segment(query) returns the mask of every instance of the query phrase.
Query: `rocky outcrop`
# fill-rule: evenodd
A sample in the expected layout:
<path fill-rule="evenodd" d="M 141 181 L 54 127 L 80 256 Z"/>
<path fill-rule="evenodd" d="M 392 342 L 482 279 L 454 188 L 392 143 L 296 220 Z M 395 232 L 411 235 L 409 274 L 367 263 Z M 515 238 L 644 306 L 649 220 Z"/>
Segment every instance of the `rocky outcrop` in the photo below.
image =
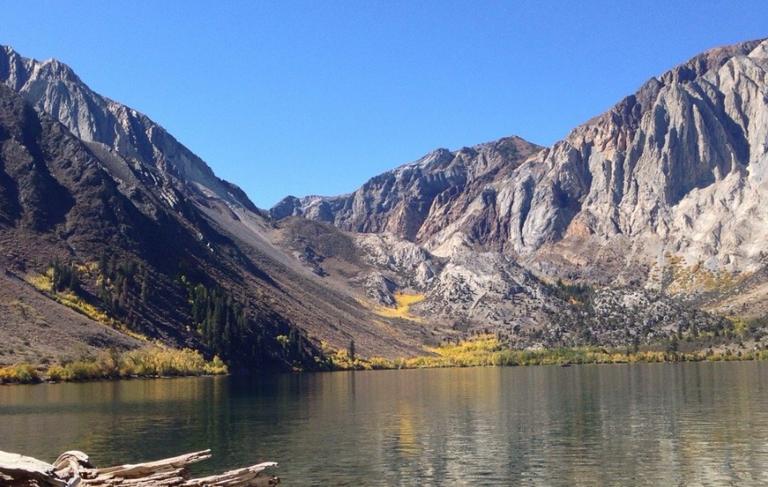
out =
<path fill-rule="evenodd" d="M 368 233 L 388 232 L 408 240 L 420 242 L 451 224 L 475 198 L 482 195 L 486 185 L 509 174 L 527 157 L 541 148 L 518 137 L 509 137 L 498 141 L 452 152 L 446 149 L 439 149 L 414 162 L 374 177 L 352 194 L 329 198 L 314 196 L 301 198 L 287 197 L 270 210 L 271 217 L 278 219 L 298 215 L 318 221 L 331 223 L 344 230 Z"/>
<path fill-rule="evenodd" d="M 328 198 L 315 197 L 286 199 L 272 210 L 274 218 L 299 214 L 357 232 L 388 232 L 421 244 L 437 255 L 447 256 L 461 248 L 502 251 L 530 267 L 549 274 L 609 281 L 619 275 L 625 283 L 646 279 L 654 266 L 663 266 L 668 255 L 682 256 L 690 265 L 702 262 L 707 268 L 747 272 L 759 266 L 768 246 L 765 170 L 768 150 L 768 115 L 766 75 L 768 68 L 768 41 L 753 41 L 707 51 L 645 84 L 606 113 L 574 129 L 566 138 L 543 151 L 517 137 L 454 152 L 438 150 L 413 163 L 376 177 L 350 195 Z M 620 256 L 603 261 L 606 251 Z"/>
<path fill-rule="evenodd" d="M 757 41 L 708 52 L 644 85 L 636 94 L 628 97 L 605 114 L 574 130 L 567 138 L 527 161 L 509 178 L 496 184 L 496 222 L 507 222 L 506 248 L 520 254 L 532 254 L 547 244 L 584 241 L 585 236 L 605 245 L 619 235 L 631 239 L 646 257 L 673 252 L 720 267 L 748 268 L 761 250 L 745 242 L 745 237 L 760 239 L 766 229 L 759 214 L 766 150 L 766 68 L 766 43 Z"/>
<path fill-rule="evenodd" d="M 211 169 L 201 159 L 180 143 L 164 129 L 146 116 L 126 106 L 95 93 L 66 65 L 54 59 L 39 61 L 23 57 L 7 46 L 0 46 L 0 81 L 17 93 L 38 110 L 48 114 L 63 124 L 77 137 L 86 142 L 100 145 L 112 151 L 122 159 L 123 167 L 115 170 L 116 176 L 125 178 L 127 172 L 151 181 L 161 190 L 171 193 L 175 191 L 198 194 L 202 197 L 217 197 L 230 204 L 242 206 L 255 211 L 255 207 L 240 188 L 216 177 Z"/>
<path fill-rule="evenodd" d="M 693 303 L 653 290 L 616 286 L 567 285 L 560 282 L 546 282 L 508 256 L 498 252 L 458 249 L 447 257 L 435 256 L 418 245 L 391 235 L 370 235 L 360 234 L 355 240 L 362 260 L 371 266 L 362 279 L 367 298 L 380 306 L 398 307 L 394 295 L 399 293 L 420 298 L 408 310 L 411 316 L 435 328 L 431 331 L 442 338 L 479 333 L 493 333 L 518 347 L 545 347 L 601 345 L 618 347 L 668 341 L 674 336 L 698 337 L 703 334 L 717 334 L 731 327 L 727 320 L 701 310 Z"/>

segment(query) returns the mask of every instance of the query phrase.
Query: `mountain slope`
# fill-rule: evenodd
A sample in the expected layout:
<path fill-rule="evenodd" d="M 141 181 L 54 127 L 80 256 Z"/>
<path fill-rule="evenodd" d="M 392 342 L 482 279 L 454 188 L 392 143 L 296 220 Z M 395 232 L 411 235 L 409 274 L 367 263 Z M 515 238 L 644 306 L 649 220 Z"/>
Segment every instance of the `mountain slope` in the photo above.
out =
<path fill-rule="evenodd" d="M 46 120 L 55 119 L 63 125 L 54 125 L 87 154 L 92 166 L 114 193 L 114 201 L 104 204 L 104 213 L 119 205 L 136 219 L 122 223 L 107 215 L 89 214 L 75 225 L 75 235 L 63 235 L 58 226 L 78 212 L 79 206 L 61 202 L 67 200 L 87 201 L 93 189 L 51 183 L 62 194 L 38 192 L 41 209 L 29 210 L 13 196 L 25 175 L 23 170 L 0 179 L 6 186 L 0 193 L 0 217 L 5 215 L 10 227 L 0 233 L 7 249 L 39 236 L 19 237 L 20 224 L 15 214 L 23 210 L 38 233 L 45 236 L 57 250 L 35 257 L 41 251 L 35 243 L 23 248 L 28 252 L 12 254 L 6 265 L 22 274 L 30 272 L 42 273 L 54 255 L 62 261 L 78 264 L 100 261 L 102 252 L 112 253 L 110 236 L 118 227 L 132 236 L 123 247 L 149 271 L 166 277 L 175 288 L 165 302 L 167 318 L 159 308 L 154 314 L 138 308 L 130 310 L 127 320 L 141 322 L 147 333 L 173 343 L 205 348 L 200 336 L 188 329 L 193 322 L 186 289 L 177 282 L 180 275 L 192 283 L 221 288 L 250 310 L 253 324 L 273 339 L 296 328 L 300 338 L 308 333 L 316 349 L 306 348 L 308 355 L 319 356 L 319 341 L 344 349 L 354 339 L 361 355 L 411 355 L 418 352 L 424 336 L 421 328 L 405 331 L 394 328 L 357 301 L 347 288 L 335 289 L 272 241 L 273 225 L 236 187 L 215 177 L 208 166 L 146 116 L 93 92 L 66 65 L 54 60 L 41 62 L 21 57 L 8 47 L 0 50 L 0 78 L 36 110 L 26 109 L 30 117 L 36 113 Z M 91 230 L 92 247 L 73 245 L 72 240 Z M 54 148 L 57 141 L 48 141 L 48 133 L 40 136 Z M 278 361 L 289 362 L 292 357 L 277 357 Z M 159 333 L 159 327 L 169 328 L 165 334 Z M 44 211 L 60 213 L 48 217 Z M 47 224 L 54 216 L 60 220 Z"/>
<path fill-rule="evenodd" d="M 274 281 L 247 261 L 246 257 L 226 237 L 216 232 L 184 198 L 171 205 L 138 182 L 130 188 L 129 197 L 111 175 L 108 166 L 86 145 L 61 124 L 35 109 L 5 86 L 0 86 L 0 172 L 2 202 L 0 228 L 1 264 L 9 275 L 22 277 L 44 289 L 46 296 L 74 303 L 88 315 L 109 316 L 101 319 L 101 325 L 136 333 L 177 346 L 187 346 L 224 355 L 235 366 L 312 366 L 321 353 L 302 331 L 268 304 L 267 296 L 274 291 Z M 55 289 L 55 271 L 77 274 L 76 284 L 66 284 L 64 289 Z M 211 326 L 226 337 L 208 336 L 194 326 Z M 195 307 L 209 308 L 210 315 L 196 318 Z M 289 350 L 277 339 L 282 335 L 291 338 Z"/>
<path fill-rule="evenodd" d="M 761 267 L 763 256 L 768 249 L 764 210 L 768 117 L 766 77 L 768 42 L 759 40 L 710 50 L 644 84 L 641 89 L 598 117 L 573 130 L 568 137 L 541 151 L 529 144 L 511 153 L 497 152 L 496 166 L 506 169 L 467 188 L 464 178 L 446 183 L 440 196 L 422 203 L 399 188 L 404 187 L 421 196 L 420 188 L 430 187 L 434 172 L 420 170 L 424 167 L 438 167 L 443 175 L 466 152 L 437 151 L 416 163 L 372 179 L 352 195 L 327 198 L 286 199 L 270 211 L 278 218 L 294 213 L 351 230 L 374 233 L 386 231 L 420 243 L 440 255 L 448 255 L 459 247 L 500 250 L 542 273 L 608 283 L 618 274 L 622 283 L 660 285 L 654 280 L 668 264 L 668 256 L 681 257 L 689 266 L 701 263 L 710 271 L 751 272 Z M 475 150 L 461 174 L 472 168 L 482 171 L 486 148 L 506 143 L 502 140 Z M 399 203 L 418 215 L 412 219 Z M 428 224 L 430 215 L 434 214 L 438 224 Z"/>
<path fill-rule="evenodd" d="M 41 62 L 36 60 L 22 57 L 10 47 L 0 45 L 0 80 L 40 111 L 48 114 L 63 124 L 77 137 L 86 142 L 96 143 L 113 150 L 125 159 L 125 163 L 149 172 L 157 185 L 203 196 L 215 196 L 229 203 L 243 206 L 255 211 L 255 207 L 239 188 L 216 177 L 205 163 L 149 118 L 135 110 L 95 93 L 66 65 L 54 59 Z"/>
<path fill-rule="evenodd" d="M 475 198 L 480 197 L 487 185 L 510 174 L 523 160 L 541 148 L 518 137 L 509 137 L 498 141 L 452 152 L 445 149 L 439 149 L 414 162 L 374 177 L 352 194 L 335 197 L 287 197 L 270 210 L 270 215 L 276 219 L 299 215 L 318 221 L 331 223 L 344 230 L 369 233 L 389 232 L 411 241 L 421 241 L 451 225 Z"/>
<path fill-rule="evenodd" d="M 644 84 L 640 89 L 603 114 L 574 129 L 566 138 L 543 150 L 530 145 L 510 154 L 499 152 L 494 166 L 505 169 L 467 185 L 466 172 L 480 174 L 487 167 L 482 152 L 495 144 L 452 153 L 441 149 L 414 163 L 373 178 L 354 193 L 336 197 L 286 198 L 270 211 L 277 220 L 292 215 L 331 223 L 344 230 L 393 235 L 418 243 L 425 252 L 444 261 L 471 262 L 469 272 L 482 267 L 492 280 L 474 279 L 474 288 L 452 302 L 491 295 L 495 282 L 513 282 L 498 259 L 490 270 L 482 262 L 487 252 L 501 251 L 506 260 L 550 282 L 560 278 L 595 285 L 659 292 L 693 307 L 757 318 L 765 313 L 765 257 L 768 252 L 765 167 L 768 156 L 768 40 L 758 40 L 710 50 Z M 501 293 L 492 308 L 497 311 L 482 318 L 488 323 L 520 323 L 510 316 L 499 320 L 498 312 L 510 304 L 510 294 Z M 526 310 L 527 323 L 552 324 L 558 321 Z M 455 307 L 447 315 L 463 316 Z M 431 309 L 429 297 L 422 306 Z M 433 180 L 447 183 L 434 187 Z"/>
<path fill-rule="evenodd" d="M 360 356 L 410 356 L 425 353 L 423 346 L 491 331 L 516 347 L 592 345 L 620 346 L 731 333 L 733 324 L 700 308 L 761 317 L 759 304 L 767 293 L 763 255 L 766 250 L 763 171 L 768 143 L 765 79 L 768 43 L 757 41 L 710 51 L 648 83 L 605 114 L 582 125 L 549 149 L 513 137 L 456 151 L 438 150 L 415 162 L 377 176 L 349 196 L 287 198 L 266 213 L 256 208 L 237 187 L 216 177 L 209 167 L 148 117 L 93 92 L 65 64 L 23 58 L 7 47 L 0 50 L 0 264 L 10 279 L 25 280 L 43 290 L 34 305 L 58 309 L 62 296 L 74 296 L 83 310 L 93 310 L 87 326 L 104 331 L 103 346 L 135 347 L 124 331 L 222 356 L 236 367 L 324 367 L 326 353 L 354 345 Z M 78 277 L 57 290 L 57 273 Z M 20 297 L 32 288 L 15 286 Z"/>
<path fill-rule="evenodd" d="M 83 355 L 93 355 L 106 348 L 118 350 L 126 350 L 142 346 L 144 342 L 108 327 L 63 305 L 52 301 L 43 295 L 31 285 L 13 275 L 2 272 L 0 276 L 0 313 L 3 319 L 0 329 L 0 364 L 20 363 L 52 363 L 77 360 Z"/>

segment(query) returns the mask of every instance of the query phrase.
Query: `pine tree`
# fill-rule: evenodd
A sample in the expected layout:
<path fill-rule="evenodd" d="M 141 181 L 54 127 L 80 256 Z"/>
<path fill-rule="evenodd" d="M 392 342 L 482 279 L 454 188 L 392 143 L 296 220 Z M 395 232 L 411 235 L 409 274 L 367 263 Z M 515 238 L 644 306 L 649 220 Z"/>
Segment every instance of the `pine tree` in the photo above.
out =
<path fill-rule="evenodd" d="M 149 281 L 147 271 L 143 269 L 142 276 L 141 286 L 140 293 L 140 298 L 142 303 L 145 304 L 149 301 Z"/>

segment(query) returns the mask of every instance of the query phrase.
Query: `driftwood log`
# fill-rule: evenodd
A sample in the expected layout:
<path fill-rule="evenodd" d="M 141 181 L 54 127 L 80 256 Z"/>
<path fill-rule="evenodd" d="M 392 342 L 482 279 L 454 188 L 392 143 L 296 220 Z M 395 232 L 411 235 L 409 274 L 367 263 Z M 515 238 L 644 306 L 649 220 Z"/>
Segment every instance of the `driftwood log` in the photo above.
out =
<path fill-rule="evenodd" d="M 104 486 L 120 486 L 143 487 L 155 486 L 206 487 L 260 487 L 277 485 L 280 479 L 263 473 L 266 469 L 278 465 L 273 462 L 267 462 L 202 478 L 190 478 L 187 469 L 188 465 L 205 460 L 211 457 L 210 449 L 156 461 L 136 464 L 128 464 L 103 468 L 96 468 L 91 465 L 89 458 L 84 452 L 70 451 L 61 454 L 52 465 L 33 458 L 11 453 L 0 451 L 0 485 L 5 486 L 67 487 Z"/>

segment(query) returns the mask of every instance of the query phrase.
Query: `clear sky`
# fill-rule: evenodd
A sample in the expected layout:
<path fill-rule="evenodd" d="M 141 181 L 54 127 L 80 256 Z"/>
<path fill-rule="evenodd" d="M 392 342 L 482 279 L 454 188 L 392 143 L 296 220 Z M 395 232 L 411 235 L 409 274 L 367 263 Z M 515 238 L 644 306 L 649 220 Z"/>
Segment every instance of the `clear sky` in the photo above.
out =
<path fill-rule="evenodd" d="M 35 2 L 3 0 L 0 42 L 38 60 L 54 57 L 68 63 L 94 90 L 146 113 L 207 161 L 218 175 L 243 187 L 258 206 L 269 207 L 286 194 L 337 194 L 351 191 L 371 176 L 414 159 L 439 146 L 454 149 L 514 134 L 547 146 L 566 134 L 569 129 L 606 109 L 650 78 L 710 47 L 768 36 L 768 1 L 622 1 L 372 1 L 106 1 Z"/>

